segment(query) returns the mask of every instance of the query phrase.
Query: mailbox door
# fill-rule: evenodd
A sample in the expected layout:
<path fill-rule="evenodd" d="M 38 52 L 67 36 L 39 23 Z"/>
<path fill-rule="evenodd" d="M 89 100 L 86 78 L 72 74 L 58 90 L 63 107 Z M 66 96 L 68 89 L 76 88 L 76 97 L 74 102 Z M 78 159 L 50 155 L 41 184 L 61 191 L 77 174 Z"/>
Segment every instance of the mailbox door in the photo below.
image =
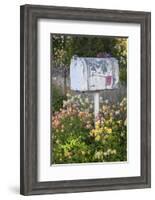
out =
<path fill-rule="evenodd" d="M 93 91 L 97 90 L 112 89 L 113 81 L 113 68 L 111 60 L 112 59 L 102 58 L 100 59 L 96 59 L 92 60 L 92 61 L 89 65 L 89 90 Z"/>
<path fill-rule="evenodd" d="M 108 89 L 112 89 L 113 81 L 113 77 L 112 75 L 104 76 L 94 76 L 96 75 L 92 76 L 89 78 L 89 88 L 91 91 L 100 90 Z"/>
<path fill-rule="evenodd" d="M 103 76 L 93 75 L 95 76 L 90 76 L 89 81 L 89 89 L 92 91 L 98 90 L 102 90 L 105 89 L 106 81 L 105 77 Z"/>

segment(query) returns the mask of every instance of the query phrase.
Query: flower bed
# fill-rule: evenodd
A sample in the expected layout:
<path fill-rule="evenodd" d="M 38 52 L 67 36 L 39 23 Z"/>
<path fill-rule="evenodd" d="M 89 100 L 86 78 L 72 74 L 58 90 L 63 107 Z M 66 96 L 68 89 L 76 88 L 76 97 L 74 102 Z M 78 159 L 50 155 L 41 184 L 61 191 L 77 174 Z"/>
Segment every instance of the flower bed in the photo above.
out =
<path fill-rule="evenodd" d="M 67 100 L 63 102 L 63 107 L 58 111 L 54 112 L 52 119 L 52 163 L 58 164 L 71 163 L 101 162 L 127 161 L 127 129 L 126 125 L 127 111 L 127 104 L 125 97 L 121 102 L 114 105 L 111 104 L 107 101 L 103 101 L 100 105 L 100 112 L 97 118 L 94 121 L 93 107 L 93 103 L 88 98 L 84 98 L 80 95 L 76 95 L 72 96 L 68 94 L 67 96 Z"/>

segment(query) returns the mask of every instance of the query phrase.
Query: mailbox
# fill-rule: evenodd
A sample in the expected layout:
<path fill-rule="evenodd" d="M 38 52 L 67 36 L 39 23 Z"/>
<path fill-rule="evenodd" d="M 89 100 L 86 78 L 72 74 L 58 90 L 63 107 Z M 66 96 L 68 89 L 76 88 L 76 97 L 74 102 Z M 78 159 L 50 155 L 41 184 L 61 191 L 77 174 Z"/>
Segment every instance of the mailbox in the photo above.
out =
<path fill-rule="evenodd" d="M 80 91 L 96 91 L 108 89 L 112 89 L 117 88 L 118 83 L 119 79 L 119 68 L 118 61 L 117 59 L 112 57 L 108 58 L 97 58 L 83 57 L 73 56 L 71 60 L 70 69 L 70 84 L 71 90 Z"/>

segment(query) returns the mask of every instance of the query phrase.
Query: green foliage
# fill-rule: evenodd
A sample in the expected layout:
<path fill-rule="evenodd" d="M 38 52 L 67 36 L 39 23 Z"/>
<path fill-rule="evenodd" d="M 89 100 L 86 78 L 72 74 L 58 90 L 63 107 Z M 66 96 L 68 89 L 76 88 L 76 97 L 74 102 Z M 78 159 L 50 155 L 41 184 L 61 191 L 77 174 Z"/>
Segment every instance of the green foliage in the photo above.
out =
<path fill-rule="evenodd" d="M 57 85 L 56 87 L 53 83 L 52 88 L 52 110 L 53 112 L 57 111 L 61 110 L 60 109 L 63 105 L 63 100 L 67 99 L 66 98 L 65 94 L 64 96 L 61 90 Z"/>
<path fill-rule="evenodd" d="M 119 73 L 119 77 L 122 83 L 126 84 L 127 80 L 127 68 L 126 67 L 122 67 L 118 70 L 120 70 Z"/>
<path fill-rule="evenodd" d="M 99 53 L 104 52 L 108 53 L 112 56 L 117 58 L 119 62 L 120 68 L 120 80 L 122 83 L 126 83 L 126 78 L 127 58 L 127 38 L 106 37 L 88 36 L 77 36 L 57 35 L 53 35 L 52 40 L 52 44 L 53 42 L 52 48 L 54 60 L 54 66 L 62 66 L 69 67 L 70 63 L 70 61 L 73 55 L 77 55 L 83 57 L 96 57 Z"/>
<path fill-rule="evenodd" d="M 126 117 L 126 99 L 124 98 L 121 102 L 116 105 L 111 105 L 106 102 L 103 103 L 102 108 L 94 126 L 94 118 L 90 108 L 88 108 L 88 100 L 82 100 L 80 96 L 74 98 L 70 97 L 69 100 L 65 101 L 62 109 L 58 112 L 56 112 L 52 120 L 53 146 L 52 151 L 53 159 L 53 163 L 57 164 L 72 163 L 98 162 L 121 161 L 127 161 L 127 140 Z M 82 104 L 86 111 L 80 109 Z"/>
<path fill-rule="evenodd" d="M 57 129 L 59 130 L 55 133 L 54 142 L 54 150 L 53 148 L 54 163 L 70 163 L 87 162 L 87 156 L 88 158 L 89 154 L 90 149 L 88 152 L 89 146 L 85 144 L 86 135 L 87 137 L 89 132 L 88 130 L 83 128 L 83 123 L 78 116 L 75 116 L 71 118 L 69 115 L 68 117 L 64 117 L 61 121 L 61 125 L 65 125 L 63 127 L 65 128 L 61 129 Z"/>

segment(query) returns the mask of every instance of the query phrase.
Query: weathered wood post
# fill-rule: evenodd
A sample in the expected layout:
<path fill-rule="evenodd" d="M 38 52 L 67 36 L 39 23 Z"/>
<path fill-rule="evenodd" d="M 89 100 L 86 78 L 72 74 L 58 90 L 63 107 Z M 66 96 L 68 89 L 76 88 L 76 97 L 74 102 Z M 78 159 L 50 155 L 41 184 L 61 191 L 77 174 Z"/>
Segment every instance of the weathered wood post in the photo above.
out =
<path fill-rule="evenodd" d="M 95 92 L 94 95 L 94 116 L 95 118 L 94 120 L 95 122 L 97 118 L 99 113 L 99 92 Z"/>
<path fill-rule="evenodd" d="M 64 70 L 64 95 L 66 95 L 67 91 L 67 79 L 66 81 L 67 77 L 67 70 L 65 65 Z"/>

